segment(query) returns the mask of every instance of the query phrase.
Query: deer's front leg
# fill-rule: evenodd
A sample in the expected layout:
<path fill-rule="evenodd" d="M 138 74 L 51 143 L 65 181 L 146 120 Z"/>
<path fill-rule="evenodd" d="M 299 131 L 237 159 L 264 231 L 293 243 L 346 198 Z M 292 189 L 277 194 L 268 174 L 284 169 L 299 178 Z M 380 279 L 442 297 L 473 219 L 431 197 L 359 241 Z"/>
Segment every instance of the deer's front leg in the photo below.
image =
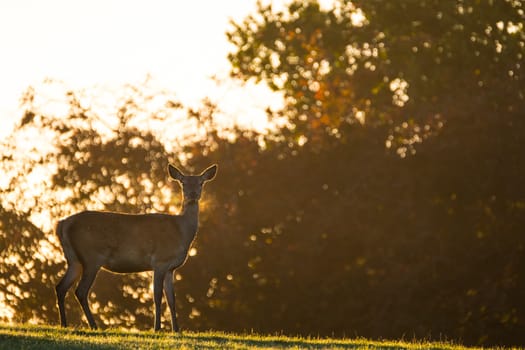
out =
<path fill-rule="evenodd" d="M 165 269 L 154 270 L 153 279 L 153 287 L 155 310 L 155 315 L 154 330 L 159 331 L 161 327 L 161 308 L 163 289 L 163 282 L 165 277 L 166 271 Z"/>

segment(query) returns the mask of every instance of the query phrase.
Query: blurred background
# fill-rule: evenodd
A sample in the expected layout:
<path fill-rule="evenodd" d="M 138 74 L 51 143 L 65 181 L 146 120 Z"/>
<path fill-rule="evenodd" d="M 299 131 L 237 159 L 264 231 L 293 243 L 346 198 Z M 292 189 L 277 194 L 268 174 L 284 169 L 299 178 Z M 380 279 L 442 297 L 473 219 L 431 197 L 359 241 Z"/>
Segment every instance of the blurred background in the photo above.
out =
<path fill-rule="evenodd" d="M 199 233 L 187 264 L 175 273 L 179 325 L 190 330 L 248 331 L 321 336 L 450 340 L 471 345 L 525 345 L 525 69 L 525 6 L 522 1 L 434 0 L 384 2 L 379 0 L 283 1 L 176 2 L 164 1 L 23 1 L 0 3 L 0 167 L 0 321 L 59 324 L 54 289 L 66 266 L 53 226 L 59 219 L 85 209 L 131 212 L 178 212 L 181 196 L 178 185 L 167 181 L 166 166 L 169 161 L 192 173 L 218 162 L 218 176 L 204 191 Z M 153 320 L 151 273 L 118 275 L 100 271 L 92 291 L 91 302 L 96 319 L 107 327 L 151 329 Z M 67 299 L 67 311 L 73 325 L 86 325 L 72 292 Z"/>

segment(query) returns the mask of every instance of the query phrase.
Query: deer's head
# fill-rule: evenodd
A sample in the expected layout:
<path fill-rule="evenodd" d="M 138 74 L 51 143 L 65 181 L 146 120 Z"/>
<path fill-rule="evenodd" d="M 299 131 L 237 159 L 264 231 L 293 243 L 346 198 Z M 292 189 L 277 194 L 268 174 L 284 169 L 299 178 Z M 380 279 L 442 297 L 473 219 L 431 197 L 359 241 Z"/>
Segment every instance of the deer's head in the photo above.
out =
<path fill-rule="evenodd" d="M 215 164 L 209 167 L 205 170 L 199 175 L 185 175 L 177 168 L 171 164 L 168 164 L 168 171 L 170 178 L 177 181 L 181 184 L 183 192 L 185 202 L 195 202 L 199 200 L 201 196 L 202 188 L 205 182 L 210 181 L 215 177 L 217 170 L 218 166 Z"/>

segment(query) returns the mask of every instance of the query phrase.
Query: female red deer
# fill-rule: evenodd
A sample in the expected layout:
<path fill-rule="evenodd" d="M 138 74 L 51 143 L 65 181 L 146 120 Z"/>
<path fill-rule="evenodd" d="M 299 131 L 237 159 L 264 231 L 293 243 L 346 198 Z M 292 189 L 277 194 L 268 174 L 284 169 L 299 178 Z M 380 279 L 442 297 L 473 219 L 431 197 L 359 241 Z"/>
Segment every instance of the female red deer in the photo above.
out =
<path fill-rule="evenodd" d="M 100 268 L 119 273 L 130 273 L 148 271 L 153 271 L 153 279 L 155 311 L 154 331 L 160 330 L 162 293 L 164 289 L 170 311 L 173 331 L 178 331 L 175 308 L 175 298 L 172 273 L 186 261 L 189 249 L 197 233 L 199 208 L 198 203 L 204 183 L 213 179 L 217 171 L 217 165 L 212 165 L 199 175 L 187 176 L 169 163 L 168 170 L 170 177 L 182 184 L 183 196 L 182 212 L 178 215 L 160 214 L 147 214 L 135 215 L 111 212 L 83 211 L 60 221 L 57 226 L 57 233 L 61 243 L 68 266 L 65 275 L 56 287 L 56 291 L 62 327 L 67 327 L 64 300 L 67 292 L 75 282 L 80 277 L 75 293 L 91 328 L 97 328 L 88 303 L 89 291 Z"/>

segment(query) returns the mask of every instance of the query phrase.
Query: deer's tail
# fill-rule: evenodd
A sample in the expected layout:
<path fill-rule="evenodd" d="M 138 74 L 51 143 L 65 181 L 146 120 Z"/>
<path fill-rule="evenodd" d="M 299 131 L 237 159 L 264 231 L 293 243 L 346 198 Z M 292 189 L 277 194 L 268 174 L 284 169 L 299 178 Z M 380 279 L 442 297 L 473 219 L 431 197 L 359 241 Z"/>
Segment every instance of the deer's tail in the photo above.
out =
<path fill-rule="evenodd" d="M 68 264 L 70 264 L 80 261 L 75 250 L 71 243 L 67 228 L 68 228 L 67 219 L 65 220 L 60 220 L 56 227 L 56 232 L 62 246 L 63 251 Z"/>

